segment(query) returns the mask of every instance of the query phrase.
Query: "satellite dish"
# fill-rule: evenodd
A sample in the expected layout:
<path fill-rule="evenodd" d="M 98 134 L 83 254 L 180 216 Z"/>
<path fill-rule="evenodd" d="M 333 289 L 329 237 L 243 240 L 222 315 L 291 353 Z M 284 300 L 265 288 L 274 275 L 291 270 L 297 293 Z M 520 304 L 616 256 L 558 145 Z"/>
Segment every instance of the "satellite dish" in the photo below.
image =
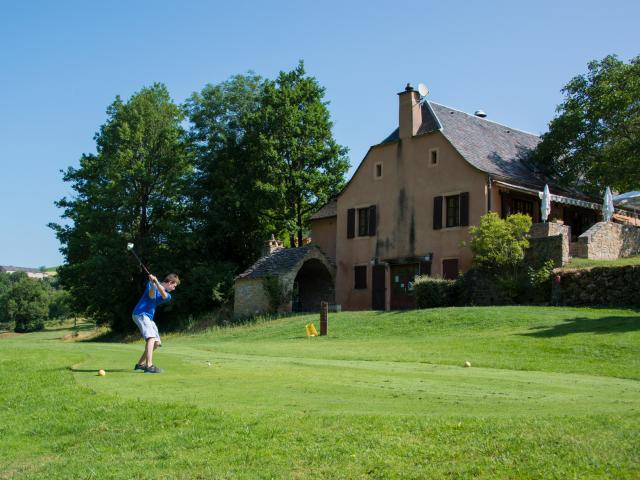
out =
<path fill-rule="evenodd" d="M 429 91 L 428 87 L 423 83 L 419 83 L 418 87 L 418 91 L 421 97 L 425 97 L 428 95 Z"/>

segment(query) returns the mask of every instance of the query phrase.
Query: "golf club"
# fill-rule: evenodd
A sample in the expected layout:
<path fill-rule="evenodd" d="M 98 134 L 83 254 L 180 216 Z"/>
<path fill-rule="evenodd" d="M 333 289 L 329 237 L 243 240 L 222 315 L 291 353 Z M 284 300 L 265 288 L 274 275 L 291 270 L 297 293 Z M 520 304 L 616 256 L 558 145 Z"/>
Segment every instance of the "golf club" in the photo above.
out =
<path fill-rule="evenodd" d="M 131 252 L 135 257 L 138 261 L 140 265 L 148 275 L 152 275 L 149 271 L 138 256 L 134 250 L 134 244 L 132 243 L 127 243 L 127 250 Z"/>

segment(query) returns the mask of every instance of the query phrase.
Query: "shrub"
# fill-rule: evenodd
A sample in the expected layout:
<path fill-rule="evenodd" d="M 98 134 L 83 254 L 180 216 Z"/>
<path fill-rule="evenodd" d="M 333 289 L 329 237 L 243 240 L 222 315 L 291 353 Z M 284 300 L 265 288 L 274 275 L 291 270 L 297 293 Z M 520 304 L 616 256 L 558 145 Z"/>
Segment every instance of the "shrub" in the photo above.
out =
<path fill-rule="evenodd" d="M 527 303 L 546 303 L 550 301 L 551 289 L 551 280 L 555 264 L 554 260 L 547 260 L 538 268 L 531 266 L 527 267 L 527 286 L 523 300 Z"/>
<path fill-rule="evenodd" d="M 532 224 L 531 216 L 520 214 L 511 215 L 502 220 L 496 212 L 489 212 L 481 217 L 480 227 L 471 226 L 469 230 L 472 238 L 470 246 L 474 256 L 474 264 L 486 269 L 495 270 L 515 269 L 524 259 L 525 250 L 530 246 L 527 236 Z"/>
<path fill-rule="evenodd" d="M 281 305 L 287 303 L 291 300 L 292 292 L 290 288 L 289 290 L 279 277 L 273 276 L 264 277 L 262 284 L 269 301 L 270 307 L 272 312 L 276 312 Z"/>
<path fill-rule="evenodd" d="M 418 308 L 431 308 L 455 305 L 456 301 L 456 281 L 423 275 L 425 276 L 417 276 L 414 282 L 414 294 L 416 298 L 416 303 Z"/>

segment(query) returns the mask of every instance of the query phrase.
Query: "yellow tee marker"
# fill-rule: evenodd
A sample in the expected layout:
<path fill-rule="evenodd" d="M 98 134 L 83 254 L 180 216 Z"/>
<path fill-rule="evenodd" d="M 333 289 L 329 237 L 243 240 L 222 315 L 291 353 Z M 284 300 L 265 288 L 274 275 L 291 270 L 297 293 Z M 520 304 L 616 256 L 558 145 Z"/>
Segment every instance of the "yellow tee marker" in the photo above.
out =
<path fill-rule="evenodd" d="M 305 326 L 306 332 L 308 337 L 317 336 L 318 336 L 318 333 L 313 322 L 311 322 Z"/>

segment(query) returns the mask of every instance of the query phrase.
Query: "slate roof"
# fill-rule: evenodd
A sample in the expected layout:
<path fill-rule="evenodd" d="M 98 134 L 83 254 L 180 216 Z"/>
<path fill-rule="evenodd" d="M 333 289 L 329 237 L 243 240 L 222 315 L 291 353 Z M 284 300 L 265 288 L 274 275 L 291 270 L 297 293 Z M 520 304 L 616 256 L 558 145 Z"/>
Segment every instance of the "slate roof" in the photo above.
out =
<path fill-rule="evenodd" d="M 581 197 L 587 197 L 577 190 L 559 187 L 554 180 L 540 173 L 528 159 L 530 153 L 541 140 L 539 136 L 510 127 L 433 102 L 422 103 L 422 122 L 417 135 L 440 131 L 458 152 L 473 166 L 499 180 L 511 181 L 520 185 L 542 190 L 545 182 L 558 193 L 562 192 Z M 399 130 L 395 129 L 381 144 L 399 140 Z"/>
<path fill-rule="evenodd" d="M 303 260 L 307 253 L 314 249 L 320 250 L 318 246 L 314 244 L 308 245 L 296 248 L 282 248 L 269 255 L 264 256 L 259 259 L 250 267 L 242 273 L 237 276 L 236 279 L 250 279 L 271 276 L 277 276 L 291 271 L 299 262 Z"/>
<path fill-rule="evenodd" d="M 314 214 L 309 219 L 314 220 L 325 218 L 333 217 L 337 215 L 337 197 L 330 200 L 323 206 Z"/>

